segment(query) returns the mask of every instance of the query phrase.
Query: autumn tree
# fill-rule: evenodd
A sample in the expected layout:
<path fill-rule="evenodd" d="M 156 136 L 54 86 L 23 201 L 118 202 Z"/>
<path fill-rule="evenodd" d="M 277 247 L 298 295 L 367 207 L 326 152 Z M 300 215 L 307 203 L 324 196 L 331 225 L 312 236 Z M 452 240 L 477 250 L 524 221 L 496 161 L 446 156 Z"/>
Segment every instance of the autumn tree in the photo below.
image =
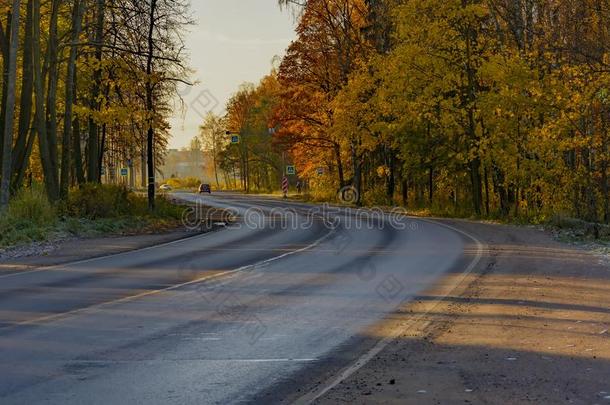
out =
<path fill-rule="evenodd" d="M 332 156 L 331 172 L 336 173 L 339 188 L 346 184 L 345 171 L 345 160 L 351 156 L 354 169 L 360 164 L 353 159 L 357 157 L 345 150 L 329 131 L 334 119 L 331 103 L 341 89 L 347 85 L 351 73 L 365 56 L 369 48 L 363 37 L 363 29 L 366 25 L 367 11 L 366 3 L 359 0 L 313 0 L 307 2 L 302 11 L 297 29 L 297 38 L 290 46 L 280 68 L 279 79 L 284 91 L 282 96 L 283 100 L 277 112 L 277 120 L 281 125 L 280 135 L 290 140 L 295 147 L 295 156 L 300 148 L 312 147 L 320 150 L 319 165 L 328 160 L 328 155 Z"/>
<path fill-rule="evenodd" d="M 155 176 L 156 164 L 162 162 L 170 133 L 168 119 L 173 112 L 177 82 L 188 83 L 189 71 L 182 37 L 185 27 L 191 23 L 187 1 L 88 0 L 50 1 L 29 0 L 3 6 L 0 21 L 0 53 L 3 71 L 0 122 L 3 134 L 0 149 L 2 158 L 1 201 L 6 204 L 8 193 L 22 187 L 26 178 L 43 182 L 50 200 L 67 199 L 70 187 L 88 182 L 117 182 L 117 168 L 130 167 L 132 175 L 130 185 L 135 186 L 135 174 L 148 166 L 153 168 L 139 177 L 144 181 Z"/>

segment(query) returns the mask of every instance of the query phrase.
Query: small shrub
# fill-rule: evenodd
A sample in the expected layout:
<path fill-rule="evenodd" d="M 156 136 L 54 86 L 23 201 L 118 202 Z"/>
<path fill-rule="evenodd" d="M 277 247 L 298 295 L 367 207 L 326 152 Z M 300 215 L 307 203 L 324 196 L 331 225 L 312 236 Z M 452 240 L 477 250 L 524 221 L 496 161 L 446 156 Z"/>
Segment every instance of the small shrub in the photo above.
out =
<path fill-rule="evenodd" d="M 72 235 L 81 237 L 140 232 L 153 232 L 174 227 L 182 217 L 183 207 L 173 203 L 163 196 L 158 196 L 156 200 L 156 209 L 154 213 L 149 212 L 146 196 L 130 192 L 124 187 L 111 185 L 87 184 L 71 191 L 68 200 L 60 203 L 56 209 L 49 202 L 44 191 L 40 188 L 22 190 L 12 200 L 7 211 L 0 214 L 0 247 L 8 247 Z"/>
<path fill-rule="evenodd" d="M 27 189 L 23 189 L 18 192 L 11 201 L 6 212 L 0 214 L 0 246 L 4 247 L 37 241 L 45 240 L 51 232 L 57 221 L 55 210 L 48 200 L 42 188 L 37 187 Z"/>
<path fill-rule="evenodd" d="M 85 221 L 78 218 L 67 217 L 62 221 L 63 230 L 68 233 L 74 235 L 79 235 L 84 233 L 87 229 L 87 224 Z"/>
<path fill-rule="evenodd" d="M 154 215 L 159 218 L 176 219 L 181 219 L 185 207 L 173 203 L 163 196 L 159 196 L 156 201 L 156 207 Z"/>
<path fill-rule="evenodd" d="M 307 195 L 308 200 L 314 202 L 326 202 L 335 201 L 337 198 L 337 191 L 333 191 L 332 189 L 316 188 L 308 192 Z"/>
<path fill-rule="evenodd" d="M 165 196 L 161 194 L 157 194 L 155 201 L 155 211 L 151 214 L 148 208 L 148 201 L 146 196 L 131 193 L 129 196 L 130 212 L 129 211 L 130 216 L 141 217 L 147 217 L 173 219 L 181 219 L 184 207 L 173 203 Z"/>
<path fill-rule="evenodd" d="M 167 184 L 174 189 L 191 189 L 198 188 L 201 183 L 200 179 L 192 177 L 187 177 L 185 178 L 171 178 L 166 181 L 166 185 Z"/>
<path fill-rule="evenodd" d="M 44 191 L 41 187 L 34 187 L 20 190 L 11 201 L 7 213 L 9 219 L 18 223 L 26 223 L 39 226 L 45 226 L 53 224 L 56 220 L 56 212 L 47 197 Z"/>
<path fill-rule="evenodd" d="M 391 198 L 388 197 L 386 187 L 385 185 L 377 185 L 372 188 L 365 191 L 362 197 L 362 201 L 364 205 L 369 206 L 387 206 L 392 205 Z"/>
<path fill-rule="evenodd" d="M 76 217 L 92 219 L 107 218 L 114 218 L 129 214 L 131 210 L 130 203 L 130 193 L 126 187 L 115 185 L 85 184 L 79 188 L 72 190 L 66 205 L 67 215 Z"/>
<path fill-rule="evenodd" d="M 130 210 L 129 215 L 134 216 L 144 217 L 149 214 L 148 207 L 148 202 L 147 197 L 141 194 L 130 193 L 128 197 Z"/>

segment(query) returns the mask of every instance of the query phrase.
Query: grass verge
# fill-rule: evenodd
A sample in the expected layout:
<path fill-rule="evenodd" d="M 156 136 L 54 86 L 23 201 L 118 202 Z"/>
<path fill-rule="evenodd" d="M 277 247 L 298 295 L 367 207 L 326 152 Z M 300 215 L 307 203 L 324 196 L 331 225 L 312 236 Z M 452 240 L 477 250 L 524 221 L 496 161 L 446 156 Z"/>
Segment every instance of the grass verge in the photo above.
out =
<path fill-rule="evenodd" d="M 75 237 L 91 237 L 109 235 L 122 235 L 154 233 L 170 230 L 180 226 L 184 207 L 176 205 L 161 196 L 156 201 L 156 209 L 153 214 L 148 211 L 146 198 L 135 194 L 122 187 L 90 184 L 72 191 L 67 201 L 54 205 L 49 202 L 42 188 L 35 186 L 29 189 L 23 189 L 12 199 L 8 209 L 0 215 L 0 249 L 4 249 L 36 242 L 44 242 Z"/>

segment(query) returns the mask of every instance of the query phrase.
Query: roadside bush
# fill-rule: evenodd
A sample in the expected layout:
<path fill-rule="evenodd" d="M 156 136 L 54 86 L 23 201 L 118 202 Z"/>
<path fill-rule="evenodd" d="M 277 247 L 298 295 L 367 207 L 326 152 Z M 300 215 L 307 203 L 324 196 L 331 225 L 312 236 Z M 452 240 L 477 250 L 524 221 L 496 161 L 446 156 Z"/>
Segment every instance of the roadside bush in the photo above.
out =
<path fill-rule="evenodd" d="M 173 203 L 163 194 L 157 194 L 155 201 L 155 212 L 151 214 L 148 209 L 148 201 L 146 196 L 133 193 L 130 193 L 128 197 L 130 210 L 129 216 L 148 217 L 171 219 L 182 219 L 182 212 L 184 207 Z"/>
<path fill-rule="evenodd" d="M 66 206 L 67 214 L 74 217 L 93 219 L 106 218 L 114 218 L 129 214 L 131 210 L 130 197 L 130 193 L 128 189 L 122 186 L 115 185 L 85 184 L 79 188 L 72 190 L 69 196 Z"/>
<path fill-rule="evenodd" d="M 17 193 L 11 201 L 8 210 L 0 215 L 0 247 L 11 246 L 27 242 L 45 240 L 48 236 L 57 222 L 56 214 L 55 210 L 48 200 L 43 189 L 39 187 L 33 187 L 35 188 L 23 189 Z"/>
<path fill-rule="evenodd" d="M 12 199 L 8 210 L 0 215 L 0 249 L 9 247 L 73 235 L 82 237 L 102 235 L 147 232 L 155 232 L 175 227 L 181 218 L 184 207 L 176 204 L 161 195 L 157 197 L 155 213 L 149 213 L 147 199 L 144 195 L 130 192 L 124 187 L 112 185 L 87 184 L 72 190 L 67 201 L 60 202 L 56 208 L 49 202 L 42 187 L 22 190 Z"/>
<path fill-rule="evenodd" d="M 327 176 L 324 176 L 316 178 L 310 180 L 308 189 L 306 191 L 304 197 L 307 201 L 318 202 L 336 202 L 337 198 L 337 193 L 340 187 L 332 179 Z"/>
<path fill-rule="evenodd" d="M 178 205 L 173 203 L 163 196 L 158 196 L 156 203 L 156 207 L 155 211 L 154 216 L 159 218 L 174 219 L 178 220 L 182 218 L 184 206 Z"/>
<path fill-rule="evenodd" d="M 48 226 L 42 226 L 34 225 L 25 221 L 17 222 L 9 218 L 7 214 L 0 215 L 0 228 L 2 231 L 0 234 L 0 248 L 8 247 L 27 243 L 46 240 L 51 232 L 51 228 Z"/>
<path fill-rule="evenodd" d="M 55 210 L 49 201 L 44 191 L 41 187 L 32 187 L 32 188 L 20 190 L 11 201 L 7 213 L 9 220 L 16 222 L 26 222 L 33 225 L 42 226 L 50 225 L 55 222 L 57 217 Z"/>
<path fill-rule="evenodd" d="M 167 180 L 165 184 L 167 184 L 174 189 L 191 189 L 198 188 L 201 183 L 200 179 L 192 177 L 187 177 L 185 178 L 171 178 Z"/>
<path fill-rule="evenodd" d="M 381 184 L 374 187 L 365 191 L 362 197 L 362 201 L 364 205 L 369 206 L 387 206 L 392 205 L 392 201 L 387 197 L 387 193 L 385 185 Z"/>

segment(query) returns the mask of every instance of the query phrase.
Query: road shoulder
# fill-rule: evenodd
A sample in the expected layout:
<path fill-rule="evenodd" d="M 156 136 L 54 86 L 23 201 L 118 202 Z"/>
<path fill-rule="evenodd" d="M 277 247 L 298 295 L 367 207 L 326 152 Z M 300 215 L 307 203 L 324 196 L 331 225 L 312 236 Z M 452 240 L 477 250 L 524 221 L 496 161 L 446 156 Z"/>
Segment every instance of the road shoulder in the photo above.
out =
<path fill-rule="evenodd" d="M 0 250 L 0 276 L 26 271 L 30 271 L 42 267 L 54 266 L 84 260 L 108 256 L 166 244 L 206 233 L 220 230 L 225 228 L 225 222 L 231 219 L 229 214 L 210 207 L 200 205 L 187 212 L 194 218 L 186 218 L 188 225 L 184 224 L 155 230 L 145 229 L 131 229 L 128 234 L 114 234 L 91 237 L 71 237 L 19 246 Z M 185 205 L 193 204 L 187 201 Z"/>
<path fill-rule="evenodd" d="M 76 238 L 25 247 L 12 257 L 8 256 L 0 259 L 0 276 L 18 272 L 31 270 L 42 267 L 59 265 L 72 262 L 117 254 L 163 244 L 198 235 L 201 232 L 194 232 L 180 228 L 172 231 L 154 234 L 148 234 L 124 236 L 114 236 L 91 238 Z"/>
<path fill-rule="evenodd" d="M 352 403 L 576 403 L 610 403 L 610 270 L 605 259 L 581 249 L 557 242 L 547 233 L 527 228 L 447 220 L 442 222 L 467 232 L 487 244 L 483 259 L 473 273 L 454 289 L 459 273 L 449 274 L 434 287 L 403 307 L 393 319 L 370 333 L 382 338 L 400 323 L 407 326 L 406 331 L 372 360 L 316 402 L 321 404 Z"/>
<path fill-rule="evenodd" d="M 53 243 L 38 244 L 26 247 L 12 257 L 0 258 L 0 275 L 31 270 L 41 267 L 52 266 L 83 260 L 112 255 L 159 245 L 198 235 L 200 232 L 192 232 L 182 229 L 177 229 L 173 231 L 156 234 L 121 236 L 113 236 L 81 239 L 75 238 Z"/>

